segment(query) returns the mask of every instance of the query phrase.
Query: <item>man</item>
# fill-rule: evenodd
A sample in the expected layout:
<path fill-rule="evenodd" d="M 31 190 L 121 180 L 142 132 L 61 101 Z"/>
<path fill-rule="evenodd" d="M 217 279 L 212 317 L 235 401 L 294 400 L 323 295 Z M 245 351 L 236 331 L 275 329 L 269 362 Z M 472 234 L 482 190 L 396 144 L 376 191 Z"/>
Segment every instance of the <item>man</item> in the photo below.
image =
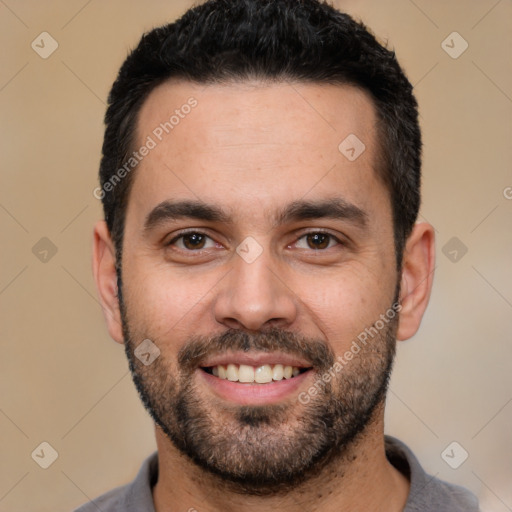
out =
<path fill-rule="evenodd" d="M 105 220 L 97 223 L 94 233 L 94 273 L 111 337 L 124 345 L 136 386 L 155 423 L 158 452 L 147 458 L 133 484 L 111 491 L 78 510 L 116 511 L 319 510 L 326 511 L 476 511 L 476 499 L 468 491 L 428 476 L 405 444 L 383 434 L 384 403 L 397 341 L 415 335 L 429 299 L 434 265 L 434 230 L 429 224 L 416 222 L 420 201 L 421 139 L 413 90 L 395 59 L 360 23 L 317 0 L 211 0 L 188 11 L 178 22 L 148 32 L 123 65 L 110 94 L 97 197 L 103 200 Z"/>

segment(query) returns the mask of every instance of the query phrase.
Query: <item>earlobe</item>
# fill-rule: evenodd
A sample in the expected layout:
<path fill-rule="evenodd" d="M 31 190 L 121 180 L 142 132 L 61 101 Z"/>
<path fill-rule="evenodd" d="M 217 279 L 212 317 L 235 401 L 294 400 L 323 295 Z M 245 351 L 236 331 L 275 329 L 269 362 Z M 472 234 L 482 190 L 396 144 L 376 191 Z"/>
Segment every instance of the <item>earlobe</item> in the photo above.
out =
<path fill-rule="evenodd" d="M 106 223 L 102 220 L 97 222 L 94 228 L 93 239 L 92 264 L 94 277 L 100 300 L 110 336 L 118 343 L 124 343 L 122 330 L 121 317 L 119 308 L 116 267 L 115 247 L 113 243 Z"/>
<path fill-rule="evenodd" d="M 407 241 L 403 256 L 400 296 L 401 307 L 397 335 L 397 340 L 406 340 L 412 337 L 417 331 L 429 301 L 433 280 L 433 273 L 435 266 L 435 237 L 433 227 L 427 223 L 417 223 L 414 227 L 412 232 Z"/>

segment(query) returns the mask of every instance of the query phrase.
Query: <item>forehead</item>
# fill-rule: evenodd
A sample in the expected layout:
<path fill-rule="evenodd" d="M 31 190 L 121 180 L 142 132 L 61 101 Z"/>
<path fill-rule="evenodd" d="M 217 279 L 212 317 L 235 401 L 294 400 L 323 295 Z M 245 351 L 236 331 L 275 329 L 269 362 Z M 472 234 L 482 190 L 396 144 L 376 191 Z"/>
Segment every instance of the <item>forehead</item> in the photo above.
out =
<path fill-rule="evenodd" d="M 204 152 L 232 147 L 238 144 L 249 144 L 264 143 L 277 145 L 304 142 L 308 145 L 323 143 L 324 147 L 337 148 L 341 136 L 353 133 L 372 145 L 376 120 L 374 104 L 368 92 L 354 86 L 311 83 L 249 81 L 207 85 L 173 80 L 164 83 L 154 89 L 144 103 L 138 116 L 137 133 L 139 139 L 151 133 L 161 143 L 171 134 L 180 138 L 178 143 L 187 145 L 182 149 L 200 149 L 195 144 L 199 138 Z M 188 137 L 193 127 L 194 137 Z M 279 139 L 273 138 L 278 131 Z"/>
<path fill-rule="evenodd" d="M 197 84 L 185 81 L 169 81 L 156 88 L 144 103 L 138 116 L 136 148 L 151 144 L 152 148 L 137 166 L 128 209 L 143 211 L 173 197 L 196 199 L 211 203 L 223 203 L 225 210 L 253 216 L 282 206 L 286 202 L 303 198 L 342 196 L 351 202 L 371 208 L 378 194 L 385 202 L 388 195 L 375 170 L 378 161 L 376 115 L 373 103 L 367 93 L 353 86 L 300 83 L 264 83 L 259 81 L 224 84 Z"/>

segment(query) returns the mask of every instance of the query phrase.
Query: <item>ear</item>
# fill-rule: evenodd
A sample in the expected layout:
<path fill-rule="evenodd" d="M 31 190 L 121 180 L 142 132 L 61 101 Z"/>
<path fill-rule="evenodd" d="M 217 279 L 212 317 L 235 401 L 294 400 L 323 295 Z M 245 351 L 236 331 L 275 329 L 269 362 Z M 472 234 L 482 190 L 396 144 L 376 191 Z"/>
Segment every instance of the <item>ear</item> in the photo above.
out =
<path fill-rule="evenodd" d="M 397 340 L 406 340 L 412 337 L 417 331 L 429 301 L 433 279 L 433 273 L 435 266 L 435 236 L 433 228 L 429 223 L 416 223 L 411 234 L 407 240 L 402 261 L 402 271 L 400 293 L 400 301 L 401 305 L 397 335 Z"/>
<path fill-rule="evenodd" d="M 116 267 L 115 248 L 105 221 L 102 220 L 97 222 L 94 228 L 93 253 L 92 259 L 93 273 L 101 304 L 110 336 L 118 343 L 124 343 L 119 305 L 117 293 L 117 282 Z"/>

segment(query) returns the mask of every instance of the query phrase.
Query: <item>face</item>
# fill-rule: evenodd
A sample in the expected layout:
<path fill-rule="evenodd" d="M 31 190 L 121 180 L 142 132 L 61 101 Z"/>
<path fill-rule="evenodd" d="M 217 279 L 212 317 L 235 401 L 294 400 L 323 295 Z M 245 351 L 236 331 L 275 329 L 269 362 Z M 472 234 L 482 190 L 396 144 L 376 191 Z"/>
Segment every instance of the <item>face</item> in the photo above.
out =
<path fill-rule="evenodd" d="M 119 291 L 124 341 L 134 379 L 144 403 L 173 446 L 190 457 L 196 464 L 249 492 L 271 493 L 309 477 L 334 458 L 342 458 L 348 446 L 364 433 L 382 405 L 394 353 L 397 317 L 378 323 L 397 299 L 397 276 L 389 193 L 375 172 L 378 164 L 376 113 L 367 94 L 351 86 L 252 83 L 202 86 L 178 82 L 165 84 L 153 91 L 139 113 L 137 148 L 150 141 L 156 143 L 137 166 L 127 208 Z M 160 355 L 146 366 L 134 354 L 136 347 L 148 338 Z M 372 325 L 375 333 L 349 361 L 345 355 Z M 176 112 L 171 128 L 164 124 Z"/>

